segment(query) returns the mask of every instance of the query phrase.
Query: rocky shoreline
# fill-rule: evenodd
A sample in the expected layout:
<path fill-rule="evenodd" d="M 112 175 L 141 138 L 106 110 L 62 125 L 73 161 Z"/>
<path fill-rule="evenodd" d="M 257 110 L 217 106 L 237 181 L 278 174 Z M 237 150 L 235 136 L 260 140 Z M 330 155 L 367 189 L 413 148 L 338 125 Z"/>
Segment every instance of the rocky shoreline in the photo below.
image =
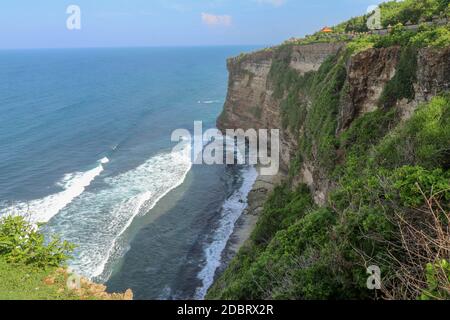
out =
<path fill-rule="evenodd" d="M 224 271 L 230 262 L 236 255 L 249 238 L 255 227 L 263 210 L 264 204 L 270 194 L 277 185 L 279 185 L 285 176 L 284 172 L 274 176 L 267 176 L 259 175 L 247 197 L 247 207 L 236 222 L 233 232 L 229 239 L 224 251 L 222 252 L 221 264 L 216 273 L 216 277 Z"/>

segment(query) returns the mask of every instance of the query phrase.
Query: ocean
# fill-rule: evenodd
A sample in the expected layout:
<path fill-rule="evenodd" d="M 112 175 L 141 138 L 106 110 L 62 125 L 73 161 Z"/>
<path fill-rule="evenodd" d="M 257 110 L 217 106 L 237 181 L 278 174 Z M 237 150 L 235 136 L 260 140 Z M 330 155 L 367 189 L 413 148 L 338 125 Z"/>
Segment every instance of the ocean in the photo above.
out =
<path fill-rule="evenodd" d="M 212 282 L 228 238 L 233 230 L 234 223 L 245 207 L 246 196 L 256 178 L 256 169 L 247 166 L 193 165 L 191 159 L 191 145 L 186 144 L 182 150 L 172 151 L 171 132 L 179 127 L 193 131 L 194 121 L 203 121 L 204 128 L 213 128 L 225 100 L 227 84 L 226 58 L 257 48 L 232 46 L 228 47 L 68 49 L 0 50 L 0 216 L 10 214 L 24 215 L 33 222 L 46 222 L 42 229 L 46 235 L 56 234 L 77 245 L 69 266 L 80 274 L 107 285 L 110 292 L 117 292 L 132 288 L 136 299 L 202 299 Z"/>

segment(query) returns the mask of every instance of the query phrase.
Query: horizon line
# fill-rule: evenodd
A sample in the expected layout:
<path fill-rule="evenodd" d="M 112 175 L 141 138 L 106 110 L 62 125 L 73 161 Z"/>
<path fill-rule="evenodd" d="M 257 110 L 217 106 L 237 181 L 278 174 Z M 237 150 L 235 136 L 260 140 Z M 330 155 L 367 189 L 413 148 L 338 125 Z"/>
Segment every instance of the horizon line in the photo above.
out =
<path fill-rule="evenodd" d="M 28 50 L 57 50 L 80 49 L 130 49 L 137 48 L 135 49 L 143 48 L 141 49 L 148 48 L 189 48 L 212 47 L 241 47 L 245 46 L 254 47 L 271 47 L 277 44 L 199 44 L 197 45 L 156 45 L 142 46 L 138 45 L 134 46 L 91 46 L 69 47 L 21 47 L 1 48 L 0 46 L 0 51 Z"/>

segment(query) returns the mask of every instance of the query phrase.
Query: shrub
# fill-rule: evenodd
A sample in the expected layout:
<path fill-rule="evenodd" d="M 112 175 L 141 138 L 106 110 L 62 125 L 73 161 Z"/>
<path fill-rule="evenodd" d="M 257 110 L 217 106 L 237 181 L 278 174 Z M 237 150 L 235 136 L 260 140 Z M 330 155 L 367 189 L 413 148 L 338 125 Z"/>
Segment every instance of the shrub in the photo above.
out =
<path fill-rule="evenodd" d="M 391 177 L 391 184 L 393 188 L 398 194 L 402 204 L 407 207 L 418 207 L 424 204 L 424 200 L 423 192 L 430 194 L 435 194 L 436 200 L 446 203 L 450 202 L 450 174 L 440 169 L 435 169 L 431 171 L 425 169 L 421 167 L 404 166 L 395 170 Z"/>
<path fill-rule="evenodd" d="M 351 54 L 355 54 L 359 52 L 364 51 L 373 47 L 378 40 L 378 38 L 380 37 L 371 35 L 372 36 L 365 36 L 357 38 L 348 43 L 347 48 L 347 49 Z"/>
<path fill-rule="evenodd" d="M 438 47 L 442 48 L 446 47 L 450 45 L 450 28 L 448 25 L 444 27 L 427 27 L 429 26 L 422 27 L 422 30 L 415 35 L 410 39 L 410 45 L 417 47 Z"/>
<path fill-rule="evenodd" d="M 450 299 L 450 265 L 447 260 L 443 259 L 437 263 L 428 263 L 426 267 L 426 276 L 427 288 L 423 292 L 420 298 L 422 300 L 434 300 L 438 299 L 442 300 L 446 300 Z M 443 287 L 443 284 L 447 286 L 447 288 Z"/>
<path fill-rule="evenodd" d="M 376 147 L 375 158 L 378 164 L 385 167 L 395 167 L 401 165 L 420 165 L 426 168 L 432 168 L 441 167 L 445 169 L 450 169 L 450 148 L 449 144 L 450 138 L 450 98 L 447 94 L 433 98 L 431 102 L 420 106 L 411 119 L 389 135 Z"/>
<path fill-rule="evenodd" d="M 403 1 L 392 1 L 380 4 L 382 20 L 382 24 L 386 27 L 389 25 L 395 25 L 398 23 L 406 24 L 409 20 L 413 23 L 418 23 L 420 19 L 424 19 L 428 21 L 435 15 L 438 15 L 445 10 L 449 2 L 448 0 L 407 0 Z"/>
<path fill-rule="evenodd" d="M 353 122 L 349 129 L 344 132 L 340 137 L 340 145 L 348 152 L 356 152 L 360 154 L 366 151 L 368 147 L 375 145 L 389 132 L 394 128 L 398 122 L 397 110 L 393 109 L 386 112 L 386 111 L 379 109 L 378 110 L 365 114 Z"/>
<path fill-rule="evenodd" d="M 450 237 L 449 228 L 450 218 L 448 208 L 448 202 L 439 203 L 438 193 L 423 192 L 424 206 L 408 210 L 395 210 L 392 219 L 398 229 L 394 239 L 389 240 L 389 255 L 382 260 L 376 262 L 388 265 L 390 270 L 384 278 L 382 292 L 387 299 L 421 299 L 425 300 L 436 299 L 448 299 L 450 290 L 450 269 L 447 262 L 450 250 Z"/>
<path fill-rule="evenodd" d="M 53 237 L 50 241 L 46 242 L 43 234 L 39 231 L 37 227 L 26 221 L 23 217 L 17 216 L 8 216 L 0 220 L 0 256 L 4 256 L 9 263 L 23 263 L 29 265 L 34 265 L 38 267 L 57 267 L 64 263 L 68 258 L 74 247 L 66 241 L 61 241 L 57 236 Z"/>
<path fill-rule="evenodd" d="M 309 190 L 306 185 L 300 185 L 295 192 L 292 192 L 287 185 L 284 185 L 276 188 L 274 193 L 270 197 L 266 204 L 263 212 L 251 237 L 256 245 L 261 245 L 268 244 L 278 230 L 282 229 L 290 225 L 299 218 L 304 215 L 307 210 L 312 207 L 312 202 Z"/>

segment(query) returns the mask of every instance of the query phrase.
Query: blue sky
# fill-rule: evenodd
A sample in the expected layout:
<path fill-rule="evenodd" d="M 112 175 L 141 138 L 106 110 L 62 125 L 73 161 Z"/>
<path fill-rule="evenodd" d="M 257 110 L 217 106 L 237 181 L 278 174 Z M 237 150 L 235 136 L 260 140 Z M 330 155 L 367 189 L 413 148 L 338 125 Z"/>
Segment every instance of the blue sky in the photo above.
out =
<path fill-rule="evenodd" d="M 332 25 L 353 16 L 363 14 L 370 5 L 379 4 L 382 0 L 341 0 L 337 1 L 325 0 L 69 0 L 3 0 L 0 5 L 0 48 L 43 48 L 66 47 L 116 47 L 139 46 L 179 46 L 247 44 L 264 45 L 277 44 L 288 38 L 312 33 L 325 25 Z M 66 21 L 69 16 L 66 12 L 67 7 L 73 4 L 81 8 L 81 30 L 67 30 Z"/>

